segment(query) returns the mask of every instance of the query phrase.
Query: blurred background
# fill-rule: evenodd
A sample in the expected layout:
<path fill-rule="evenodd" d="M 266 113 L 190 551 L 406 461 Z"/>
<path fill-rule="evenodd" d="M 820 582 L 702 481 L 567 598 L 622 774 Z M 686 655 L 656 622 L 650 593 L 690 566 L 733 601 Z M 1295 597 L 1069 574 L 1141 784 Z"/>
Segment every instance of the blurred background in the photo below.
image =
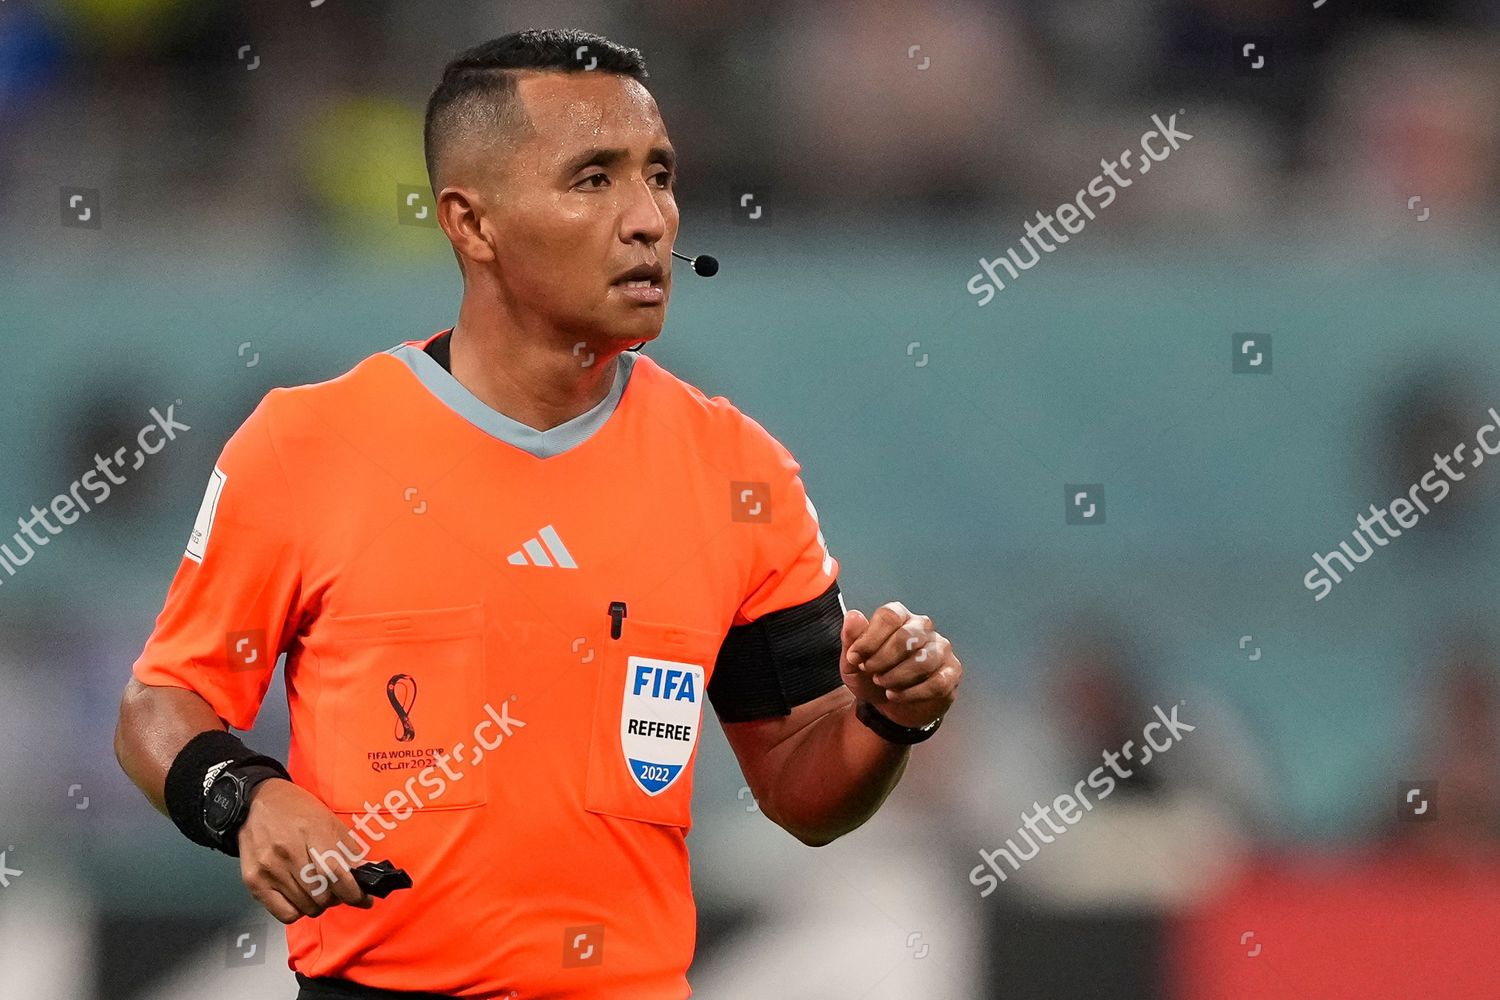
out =
<path fill-rule="evenodd" d="M 162 603 L 221 445 L 270 387 L 331 379 L 372 353 L 453 325 L 462 288 L 449 246 L 426 212 L 420 120 L 444 63 L 462 48 L 521 27 L 581 26 L 642 50 L 680 162 L 681 250 L 721 258 L 712 282 L 680 273 L 664 333 L 646 351 L 680 377 L 754 415 L 799 458 L 851 609 L 897 600 L 933 617 L 967 667 L 960 703 L 874 820 L 827 848 L 807 849 L 760 816 L 716 725 L 700 745 L 691 844 L 701 922 L 693 985 L 702 998 L 1494 998 L 1500 970 L 1492 929 L 1500 925 L 1500 503 L 1492 465 L 1471 468 L 1402 536 L 1361 548 L 1356 518 L 1403 496 L 1500 408 L 1500 2 L 1205 0 L 955 2 L 396 2 L 392 0 L 8 0 L 0 6 L 0 333 L 12 359 L 0 371 L 0 521 L 26 518 L 167 410 L 188 427 L 46 546 L 0 549 L 0 992 L 30 1000 L 273 1000 L 295 995 L 281 926 L 247 897 L 233 861 L 187 843 L 123 776 L 110 749 L 120 694 Z M 1184 140 L 1073 235 L 983 299 L 969 282 L 1054 211 L 1172 114 Z M 1159 715 L 1194 726 L 1044 843 L 1023 837 L 1024 814 L 1071 791 Z M 247 742 L 278 754 L 287 741 L 285 694 L 276 686 Z M 1304 580 L 1321 553 L 1343 578 L 1320 599 Z"/>

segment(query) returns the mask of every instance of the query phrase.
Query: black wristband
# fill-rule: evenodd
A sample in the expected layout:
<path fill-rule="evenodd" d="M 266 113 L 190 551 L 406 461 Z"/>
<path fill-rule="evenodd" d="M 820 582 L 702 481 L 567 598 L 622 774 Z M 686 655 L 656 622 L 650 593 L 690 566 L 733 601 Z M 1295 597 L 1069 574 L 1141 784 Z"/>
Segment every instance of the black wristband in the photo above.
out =
<path fill-rule="evenodd" d="M 942 721 L 942 716 L 923 727 L 907 727 L 894 722 L 869 703 L 862 700 L 857 702 L 855 712 L 856 718 L 883 739 L 894 744 L 908 746 L 924 741 L 936 732 Z"/>
<path fill-rule="evenodd" d="M 291 776 L 280 762 L 251 750 L 237 737 L 226 730 L 208 730 L 193 737 L 181 750 L 170 767 L 165 782 L 164 796 L 169 815 L 179 830 L 193 842 L 234 856 L 238 852 L 227 849 L 204 823 L 205 780 L 211 770 L 226 762 L 233 766 L 249 763 L 263 764 L 275 769 L 289 781 Z"/>

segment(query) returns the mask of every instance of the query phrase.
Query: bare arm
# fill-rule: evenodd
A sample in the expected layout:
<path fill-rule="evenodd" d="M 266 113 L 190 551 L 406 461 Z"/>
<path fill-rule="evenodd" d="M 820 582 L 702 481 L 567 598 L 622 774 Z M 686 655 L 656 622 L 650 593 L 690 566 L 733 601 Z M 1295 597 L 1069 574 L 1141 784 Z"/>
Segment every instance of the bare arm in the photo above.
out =
<path fill-rule="evenodd" d="M 226 726 L 206 700 L 194 692 L 183 688 L 145 685 L 132 676 L 122 698 L 114 745 L 117 760 L 126 774 L 158 811 L 167 814 L 164 793 L 166 776 L 178 753 L 196 735 L 210 729 L 227 730 Z"/>
<path fill-rule="evenodd" d="M 899 781 L 910 755 L 910 748 L 885 742 L 854 717 L 855 697 L 847 687 L 842 687 L 792 709 L 789 716 L 724 725 L 724 731 L 763 814 L 808 846 L 822 846 L 859 827 L 876 812 Z"/>
<path fill-rule="evenodd" d="M 879 607 L 871 620 L 856 610 L 847 611 L 841 635 L 842 653 L 839 668 L 845 685 L 792 709 L 787 716 L 723 726 L 753 793 L 768 817 L 809 846 L 822 846 L 859 827 L 878 810 L 903 775 L 911 747 L 885 741 L 857 718 L 854 710 L 859 701 L 868 702 L 897 725 L 918 729 L 941 717 L 953 705 L 963 669 L 946 638 L 933 630 L 930 617 L 913 615 L 897 601 Z"/>

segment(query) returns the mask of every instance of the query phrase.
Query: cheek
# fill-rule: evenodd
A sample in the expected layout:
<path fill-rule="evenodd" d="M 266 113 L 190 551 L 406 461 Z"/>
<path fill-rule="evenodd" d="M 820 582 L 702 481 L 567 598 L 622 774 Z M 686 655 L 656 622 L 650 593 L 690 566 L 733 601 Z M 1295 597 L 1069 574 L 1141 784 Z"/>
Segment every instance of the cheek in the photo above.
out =
<path fill-rule="evenodd" d="M 575 284 L 581 274 L 589 270 L 589 248 L 593 239 L 591 226 L 573 210 L 568 213 L 550 213 L 544 218 L 515 219 L 500 236 L 502 251 L 502 269 L 514 286 L 536 289 L 565 289 Z"/>
<path fill-rule="evenodd" d="M 579 204 L 578 200 L 560 202 L 551 214 L 530 231 L 538 254 L 550 260 L 561 273 L 574 274 L 584 270 L 594 274 L 610 256 L 614 232 L 610 221 L 611 211 L 602 198 L 596 203 Z"/>
<path fill-rule="evenodd" d="M 500 279 L 503 285 L 519 304 L 554 314 L 566 311 L 569 302 L 579 299 L 578 266 L 568 263 L 569 255 L 558 253 L 556 248 L 531 241 L 518 242 L 507 250 L 499 267 Z"/>

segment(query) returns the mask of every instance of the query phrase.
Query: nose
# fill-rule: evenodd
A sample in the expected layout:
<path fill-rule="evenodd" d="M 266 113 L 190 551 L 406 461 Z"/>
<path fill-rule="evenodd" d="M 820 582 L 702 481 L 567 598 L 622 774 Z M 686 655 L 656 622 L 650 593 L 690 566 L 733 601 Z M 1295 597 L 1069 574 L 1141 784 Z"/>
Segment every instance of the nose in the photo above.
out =
<path fill-rule="evenodd" d="M 620 236 L 623 243 L 641 241 L 651 245 L 664 238 L 666 226 L 666 218 L 650 183 L 644 178 L 640 178 L 625 187 L 624 202 L 622 208 Z"/>

